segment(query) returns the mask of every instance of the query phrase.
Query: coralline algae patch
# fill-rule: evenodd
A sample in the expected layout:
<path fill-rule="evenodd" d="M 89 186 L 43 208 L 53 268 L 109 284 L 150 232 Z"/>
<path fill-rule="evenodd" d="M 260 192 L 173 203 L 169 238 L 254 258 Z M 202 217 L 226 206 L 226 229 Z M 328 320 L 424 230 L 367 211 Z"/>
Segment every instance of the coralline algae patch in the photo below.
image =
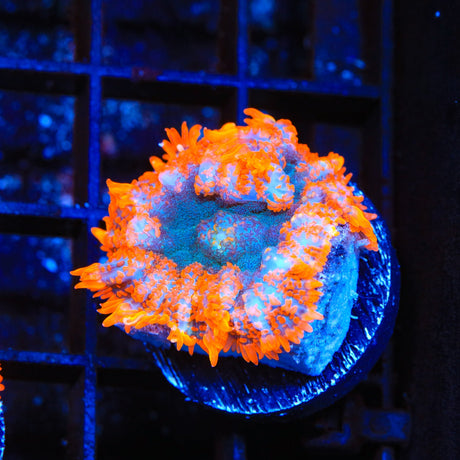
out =
<path fill-rule="evenodd" d="M 246 127 L 228 123 L 217 130 L 202 129 L 198 124 L 189 129 L 184 122 L 180 134 L 174 129 L 165 129 L 169 138 L 160 144 L 164 150 L 163 161 L 155 156 L 150 159 L 153 169 L 128 185 L 107 181 L 111 199 L 105 230 L 94 228 L 93 233 L 107 253 L 107 261 L 72 271 L 82 280 L 75 287 L 89 289 L 105 301 L 98 312 L 109 315 L 104 321 L 104 326 L 119 325 L 129 333 L 140 332 L 159 341 L 175 343 L 179 350 L 184 344 L 192 355 L 196 345 L 207 353 L 213 366 L 217 364 L 219 353 L 231 351 L 256 364 L 263 358 L 278 360 L 281 353 L 289 353 L 292 346 L 300 344 L 305 333 L 313 332 L 312 323 L 323 318 L 316 308 L 324 289 L 321 275 L 335 242 L 348 234 L 356 248 L 379 249 L 370 221 L 376 216 L 365 212 L 361 196 L 348 184 L 351 174 L 345 176 L 342 157 L 334 153 L 320 157 L 298 142 L 296 130 L 289 120 L 277 120 L 254 109 L 246 109 Z"/>

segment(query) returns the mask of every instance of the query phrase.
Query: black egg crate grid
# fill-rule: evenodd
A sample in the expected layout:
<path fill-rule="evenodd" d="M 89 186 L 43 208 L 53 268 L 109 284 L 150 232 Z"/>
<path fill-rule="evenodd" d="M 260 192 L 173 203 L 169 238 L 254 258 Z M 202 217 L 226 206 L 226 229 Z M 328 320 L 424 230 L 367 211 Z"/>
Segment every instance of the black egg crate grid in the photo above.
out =
<path fill-rule="evenodd" d="M 299 141 L 310 144 L 308 134 L 321 144 L 321 134 L 334 141 L 334 130 L 315 129 L 315 123 L 338 126 L 352 126 L 358 130 L 360 154 L 356 160 L 359 184 L 373 200 L 391 228 L 392 216 L 391 156 L 392 128 L 391 88 L 392 84 L 392 1 L 386 0 L 372 2 L 377 33 L 367 30 L 358 31 L 364 43 L 373 35 L 374 61 L 367 83 L 355 84 L 346 78 L 332 80 L 325 78 L 300 78 L 252 76 L 250 71 L 251 55 L 250 22 L 250 9 L 257 2 L 220 0 L 219 40 L 227 45 L 220 48 L 221 72 L 164 71 L 146 66 L 105 65 L 103 57 L 104 4 L 102 0 L 80 1 L 74 18 L 75 58 L 74 62 L 59 62 L 7 57 L 0 57 L 0 89 L 44 94 L 63 94 L 75 97 L 73 144 L 74 206 L 64 206 L 0 200 L 0 233 L 9 234 L 65 237 L 72 239 L 73 267 L 80 267 L 98 260 L 100 256 L 98 245 L 90 233 L 90 228 L 99 224 L 106 211 L 101 200 L 101 123 L 103 100 L 116 98 L 169 104 L 211 106 L 218 110 L 221 123 L 232 120 L 242 123 L 244 107 L 256 107 L 280 118 L 290 118 L 299 129 Z M 103 430 L 111 409 L 98 409 L 109 396 L 104 396 L 105 390 L 119 385 L 126 393 L 145 392 L 156 402 L 148 404 L 151 424 L 161 429 L 159 442 L 172 443 L 174 424 L 170 414 L 173 410 L 192 421 L 191 434 L 207 425 L 218 427 L 215 435 L 198 434 L 198 440 L 208 437 L 211 453 L 217 458 L 248 458 L 258 437 L 243 423 L 239 429 L 223 416 L 186 403 L 153 367 L 148 356 L 123 354 L 108 356 L 97 349 L 100 324 L 93 301 L 86 293 L 72 291 L 68 311 L 68 352 L 45 352 L 4 347 L 0 352 L 6 386 L 5 397 L 7 431 L 9 413 L 16 410 L 8 405 L 9 387 L 21 386 L 25 392 L 30 382 L 66 388 L 64 394 L 67 422 L 64 435 L 54 452 L 64 452 L 67 458 L 110 458 L 110 449 L 104 450 L 103 441 L 110 438 Z M 331 28 L 324 22 L 328 15 L 343 14 L 343 3 L 311 2 L 312 22 L 315 38 L 313 54 L 326 53 L 331 41 Z M 391 375 L 391 352 L 387 353 L 362 387 L 378 389 L 380 410 L 392 408 Z M 322 442 L 304 441 L 304 449 L 351 449 L 351 437 L 338 443 L 325 437 Z M 136 424 L 136 419 L 109 420 L 108 424 Z M 170 446 L 172 458 L 181 454 L 181 447 L 177 444 Z M 369 440 L 386 444 L 384 437 Z M 150 152 L 145 153 L 146 170 Z M 36 458 L 31 445 L 30 458 Z M 363 2 L 349 2 L 350 7 Z M 325 415 L 329 422 L 335 415 Z M 115 331 L 114 340 L 122 336 Z M 382 454 L 391 452 L 381 447 Z M 122 403 L 112 410 L 121 410 Z"/>

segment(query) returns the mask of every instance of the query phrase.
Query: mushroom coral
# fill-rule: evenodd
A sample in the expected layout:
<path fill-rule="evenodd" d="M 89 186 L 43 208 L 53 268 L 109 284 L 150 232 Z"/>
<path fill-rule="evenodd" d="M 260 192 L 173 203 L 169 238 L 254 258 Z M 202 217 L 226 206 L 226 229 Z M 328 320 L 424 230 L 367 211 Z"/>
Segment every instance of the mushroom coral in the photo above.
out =
<path fill-rule="evenodd" d="M 289 120 L 278 120 L 253 108 L 247 108 L 244 127 L 229 123 L 216 130 L 182 124 L 181 133 L 173 129 L 166 129 L 168 139 L 160 144 L 164 151 L 163 160 L 154 156 L 149 159 L 153 169 L 127 185 L 107 180 L 111 201 L 105 219 L 106 229 L 93 228 L 92 232 L 107 255 L 108 260 L 75 270 L 71 273 L 81 278 L 75 288 L 87 288 L 104 301 L 98 311 L 106 316 L 103 326 L 119 325 L 132 335 L 141 332 L 161 343 L 175 343 L 179 351 L 184 345 L 192 355 L 196 345 L 209 355 L 211 366 L 217 365 L 219 354 L 230 351 L 257 365 L 262 358 L 275 360 L 301 342 L 304 334 L 313 332 L 312 322 L 324 319 L 316 308 L 325 288 L 321 275 L 336 244 L 345 235 L 353 240 L 354 247 L 377 251 L 378 246 L 371 222 L 377 216 L 366 212 L 362 195 L 349 183 L 351 174 L 345 175 L 344 158 L 336 153 L 320 156 L 298 141 L 296 129 Z"/>

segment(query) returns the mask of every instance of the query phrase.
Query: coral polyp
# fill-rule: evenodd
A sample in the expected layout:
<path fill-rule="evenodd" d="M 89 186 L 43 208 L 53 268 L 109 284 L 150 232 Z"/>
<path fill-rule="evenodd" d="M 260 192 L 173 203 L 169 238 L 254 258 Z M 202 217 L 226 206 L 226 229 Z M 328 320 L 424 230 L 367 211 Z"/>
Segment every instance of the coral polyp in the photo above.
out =
<path fill-rule="evenodd" d="M 366 212 L 362 196 L 349 182 L 352 174 L 345 175 L 344 158 L 335 153 L 320 156 L 298 141 L 296 129 L 289 120 L 279 120 L 254 109 L 246 109 L 245 127 L 229 123 L 216 130 L 182 124 L 181 133 L 173 129 L 166 129 L 168 139 L 159 144 L 165 152 L 162 159 L 155 157 L 149 158 L 153 169 L 127 185 L 107 180 L 111 200 L 105 221 L 106 229 L 91 229 L 107 254 L 107 261 L 75 270 L 71 273 L 81 278 L 76 288 L 88 288 L 104 301 L 98 311 L 107 315 L 103 326 L 119 325 L 127 332 L 161 344 L 174 342 L 179 350 L 185 345 L 191 355 L 195 349 L 208 353 L 212 367 L 216 365 L 220 354 L 231 353 L 240 355 L 247 361 L 256 364 L 261 360 L 277 360 L 302 342 L 306 333 L 314 333 L 315 323 L 324 319 L 317 306 L 330 288 L 345 289 L 352 296 L 353 287 L 347 284 L 347 271 L 344 264 L 342 284 L 325 275 L 325 267 L 330 266 L 339 252 L 348 254 L 356 272 L 356 255 L 359 249 L 378 251 L 378 246 L 371 222 L 375 215 Z"/>
<path fill-rule="evenodd" d="M 4 385 L 2 384 L 3 378 L 3 377 L 0 373 L 0 392 L 4 390 Z M 0 363 L 0 371 L 2 371 L 2 368 Z M 1 399 L 1 393 L 0 395 L 0 401 Z"/>

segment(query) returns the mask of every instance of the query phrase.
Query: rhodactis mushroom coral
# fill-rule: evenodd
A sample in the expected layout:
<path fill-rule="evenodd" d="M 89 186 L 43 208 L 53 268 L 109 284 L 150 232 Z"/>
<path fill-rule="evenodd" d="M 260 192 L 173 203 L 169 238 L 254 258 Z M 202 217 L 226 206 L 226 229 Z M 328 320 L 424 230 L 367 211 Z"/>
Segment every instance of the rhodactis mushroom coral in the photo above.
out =
<path fill-rule="evenodd" d="M 117 325 L 134 336 L 161 346 L 175 344 L 177 348 L 206 353 L 212 366 L 216 366 L 220 355 L 239 355 L 246 361 L 256 364 L 261 362 L 313 374 L 320 373 L 345 338 L 356 293 L 359 250 L 379 250 L 371 222 L 375 215 L 366 213 L 362 194 L 349 184 L 351 174 L 345 175 L 344 158 L 334 152 L 320 157 L 298 141 L 296 129 L 289 120 L 278 120 L 255 109 L 246 109 L 245 127 L 230 122 L 215 130 L 182 124 L 181 132 L 166 128 L 167 138 L 160 145 L 165 153 L 161 159 L 155 156 L 149 159 L 153 168 L 129 184 L 107 181 L 111 201 L 105 219 L 106 229 L 92 228 L 108 260 L 72 271 L 81 278 L 76 288 L 87 288 L 104 301 L 98 311 L 106 316 L 103 326 Z"/>

